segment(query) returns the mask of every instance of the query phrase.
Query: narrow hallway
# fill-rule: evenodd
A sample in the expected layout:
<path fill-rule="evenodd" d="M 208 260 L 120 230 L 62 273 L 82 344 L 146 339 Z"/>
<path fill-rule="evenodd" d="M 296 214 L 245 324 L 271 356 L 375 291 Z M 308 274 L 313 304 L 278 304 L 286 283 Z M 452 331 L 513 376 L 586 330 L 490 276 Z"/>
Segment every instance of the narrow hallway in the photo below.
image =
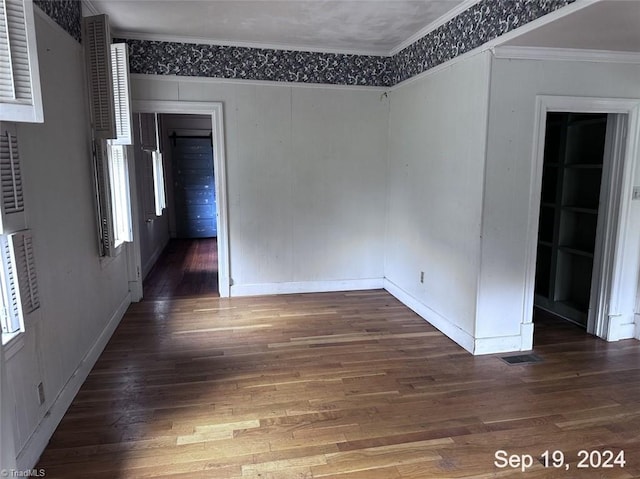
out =
<path fill-rule="evenodd" d="M 172 239 L 147 277 L 144 283 L 144 299 L 148 300 L 198 296 L 219 296 L 218 285 L 217 237 L 202 239 Z"/>

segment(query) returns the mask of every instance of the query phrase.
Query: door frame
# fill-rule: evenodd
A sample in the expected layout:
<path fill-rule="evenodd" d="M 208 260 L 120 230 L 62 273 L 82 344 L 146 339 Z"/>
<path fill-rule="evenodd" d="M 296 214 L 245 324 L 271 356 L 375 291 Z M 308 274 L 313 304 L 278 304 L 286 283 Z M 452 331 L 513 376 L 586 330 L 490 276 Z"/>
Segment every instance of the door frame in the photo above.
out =
<path fill-rule="evenodd" d="M 230 297 L 230 269 L 229 246 L 228 211 L 227 180 L 224 135 L 224 111 L 222 102 L 203 102 L 159 100 L 137 100 L 132 102 L 132 110 L 136 113 L 185 114 L 211 115 L 214 161 L 216 197 L 217 236 L 218 260 L 218 275 L 219 293 L 221 297 Z"/>
<path fill-rule="evenodd" d="M 543 169 L 546 120 L 548 112 L 608 113 L 616 114 L 608 178 L 603 177 L 601 198 L 603 219 L 599 259 L 594 258 L 594 276 L 591 303 L 597 309 L 586 327 L 589 332 L 609 341 L 635 337 L 635 305 L 638 292 L 638 265 L 640 261 L 640 243 L 637 233 L 640 229 L 640 215 L 637 208 L 632 208 L 633 185 L 639 160 L 640 99 L 624 99 L 537 95 L 536 100 L 528 224 L 524 314 L 523 323 L 532 323 L 533 312 L 538 230 Z"/>

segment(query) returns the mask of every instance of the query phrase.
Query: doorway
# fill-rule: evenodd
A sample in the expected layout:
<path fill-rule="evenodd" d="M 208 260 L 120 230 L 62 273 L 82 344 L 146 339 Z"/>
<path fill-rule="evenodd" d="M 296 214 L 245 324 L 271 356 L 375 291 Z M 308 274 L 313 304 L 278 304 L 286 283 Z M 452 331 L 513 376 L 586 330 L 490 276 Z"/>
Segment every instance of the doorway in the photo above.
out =
<path fill-rule="evenodd" d="M 601 198 L 606 195 L 607 185 L 602 182 L 608 175 L 611 159 L 607 154 L 611 149 L 607 142 L 611 137 L 606 130 L 612 128 L 613 115 L 601 113 L 548 112 L 546 122 L 541 196 L 539 217 L 535 290 L 535 307 L 546 312 L 545 317 L 556 317 L 572 322 L 586 329 L 596 309 L 591 300 L 594 287 L 594 266 L 601 261 L 602 226 L 603 215 Z"/>
<path fill-rule="evenodd" d="M 206 127 L 211 133 L 210 141 L 213 151 L 214 182 L 216 195 L 215 210 L 216 238 L 213 242 L 218 264 L 218 289 L 220 297 L 226 297 L 230 295 L 229 257 L 227 201 L 227 186 L 224 136 L 223 105 L 219 102 L 192 102 L 186 101 L 142 100 L 133 102 L 133 111 L 143 113 L 156 113 L 160 116 L 167 115 L 184 115 L 192 118 L 201 117 L 205 119 Z M 173 179 L 167 178 L 167 201 L 170 205 L 174 201 L 173 194 Z M 170 216 L 170 230 L 172 236 L 176 237 L 175 214 Z M 168 176 L 173 173 L 168 164 L 165 172 Z"/>
<path fill-rule="evenodd" d="M 640 328 L 636 328 L 639 272 L 637 266 L 640 262 L 640 211 L 634 203 L 640 196 L 635 194 L 640 173 L 640 99 L 627 99 L 538 95 L 536 99 L 536 109 L 529 203 L 525 288 L 523 330 L 529 329 L 529 337 L 533 340 L 533 326 L 536 277 L 538 273 L 538 244 L 541 209 L 547 115 L 552 112 L 607 113 L 607 137 L 605 141 L 605 153 L 609 161 L 603 163 L 597 223 L 598 230 L 595 245 L 586 329 L 590 333 L 609 341 L 613 341 L 635 337 L 640 339 Z"/>

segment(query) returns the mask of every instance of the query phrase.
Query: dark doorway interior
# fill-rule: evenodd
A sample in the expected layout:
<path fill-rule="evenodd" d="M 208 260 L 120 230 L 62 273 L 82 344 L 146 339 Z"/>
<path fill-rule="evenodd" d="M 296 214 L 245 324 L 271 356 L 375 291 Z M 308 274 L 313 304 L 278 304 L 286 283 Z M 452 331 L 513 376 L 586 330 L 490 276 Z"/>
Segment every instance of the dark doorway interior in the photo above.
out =
<path fill-rule="evenodd" d="M 559 112 L 547 114 L 539 226 L 535 292 L 535 304 L 537 308 L 549 312 L 546 318 L 562 318 L 586 328 L 588 322 L 593 279 L 594 260 L 597 256 L 596 250 L 601 189 L 605 159 L 605 146 L 608 115 Z"/>

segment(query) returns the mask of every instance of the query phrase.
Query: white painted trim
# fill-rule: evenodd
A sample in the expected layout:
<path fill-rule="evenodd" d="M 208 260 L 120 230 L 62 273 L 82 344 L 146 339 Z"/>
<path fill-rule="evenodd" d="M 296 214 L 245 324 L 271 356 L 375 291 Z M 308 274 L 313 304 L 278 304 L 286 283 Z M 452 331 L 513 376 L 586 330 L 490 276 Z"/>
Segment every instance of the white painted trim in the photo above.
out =
<path fill-rule="evenodd" d="M 56 398 L 47 412 L 17 457 L 17 470 L 22 471 L 34 468 L 58 425 L 93 367 L 122 319 L 131 301 L 130 294 L 127 294 L 110 319 L 92 347 L 87 353 Z"/>
<path fill-rule="evenodd" d="M 599 321 L 607 321 L 610 317 L 631 314 L 637 295 L 638 271 L 632 278 L 629 273 L 625 276 L 625 263 L 631 261 L 637 264 L 638 256 L 638 243 L 637 230 L 631 216 L 631 201 L 634 177 L 640 145 L 640 99 L 598 98 L 537 95 L 536 100 L 534 127 L 534 137 L 531 166 L 531 178 L 529 196 L 528 232 L 526 241 L 525 276 L 525 293 L 522 323 L 533 314 L 538 224 L 539 217 L 546 122 L 546 114 L 550 111 L 565 111 L 589 113 L 618 113 L 627 115 L 627 135 L 620 192 L 620 206 L 618 212 L 617 231 L 612 230 L 616 221 L 609 221 L 604 235 L 612 240 L 615 245 L 611 253 L 614 263 L 611 269 L 611 277 L 601 279 L 599 294 L 606 294 L 606 281 L 610 281 L 610 294 L 608 299 L 609 309 Z M 596 324 L 591 327 L 594 332 L 602 331 L 603 339 L 611 340 L 619 334 L 613 334 L 611 325 Z M 622 297 L 625 287 L 632 283 L 635 293 L 632 299 Z M 629 307 L 631 311 L 623 311 Z"/>
<path fill-rule="evenodd" d="M 636 329 L 636 325 L 634 321 L 634 314 L 629 315 L 610 315 L 608 322 L 608 330 L 606 334 L 608 341 L 616 341 L 626 339 L 631 339 L 635 337 Z"/>
<path fill-rule="evenodd" d="M 592 281 L 587 328 L 588 333 L 604 338 L 609 338 L 609 303 L 611 295 L 611 280 L 615 263 L 615 236 L 613 232 L 617 232 L 621 197 L 618 192 L 621 191 L 625 161 L 625 150 L 627 114 L 610 114 L 608 116 L 604 155 L 605 161 L 602 172 L 599 212 L 597 222 L 596 240 L 592 275 L 597 281 Z"/>
<path fill-rule="evenodd" d="M 383 278 L 371 278 L 369 279 L 339 280 L 296 282 L 270 283 L 246 284 L 235 284 L 231 286 L 231 296 L 246 296 L 269 295 L 307 293 L 350 291 L 383 289 Z"/>
<path fill-rule="evenodd" d="M 357 55 L 370 56 L 380 56 L 384 57 L 388 56 L 387 50 L 365 49 L 357 49 L 330 47 L 322 47 L 307 45 L 299 45 L 234 41 L 202 37 L 194 37 L 178 35 L 170 35 L 114 30 L 111 35 L 115 38 L 122 38 L 126 39 L 191 44 L 260 49 L 333 54 Z"/>
<path fill-rule="evenodd" d="M 534 329 L 535 327 L 533 321 L 526 323 L 521 323 L 521 332 L 520 336 L 521 340 L 520 349 L 522 351 L 528 351 L 533 349 Z"/>
<path fill-rule="evenodd" d="M 33 0 L 23 0 L 23 11 L 25 26 L 26 46 L 27 50 L 30 86 L 31 88 L 31 101 L 27 103 L 20 102 L 0 103 L 0 118 L 4 121 L 17 122 L 40 123 L 44 123 L 44 116 L 38 56 L 37 37 L 35 23 L 35 11 L 40 9 L 34 7 Z"/>
<path fill-rule="evenodd" d="M 93 3 L 91 0 L 82 0 L 81 3 L 83 8 L 82 10 L 83 16 L 89 16 L 98 15 L 102 13 L 99 10 Z"/>
<path fill-rule="evenodd" d="M 635 333 L 634 337 L 639 340 L 640 340 L 640 314 L 637 313 L 633 316 L 635 316 Z"/>
<path fill-rule="evenodd" d="M 243 85 L 253 85 L 291 88 L 291 87 L 312 89 L 337 90 L 359 90 L 383 92 L 388 91 L 391 87 L 381 86 L 349 85 L 314 83 L 257 80 L 237 79 L 214 77 L 187 76 L 169 75 L 142 74 L 133 74 L 129 76 L 133 80 L 144 80 L 163 81 L 187 83 L 203 83 L 220 84 Z"/>
<path fill-rule="evenodd" d="M 454 18 L 481 1 L 482 0 L 466 0 L 461 3 L 443 15 L 403 41 L 390 50 L 387 54 L 388 56 L 392 56 L 414 43 Z"/>
<path fill-rule="evenodd" d="M 475 338 L 473 354 L 478 355 L 496 354 L 510 352 L 518 351 L 522 350 L 522 338 L 520 334 L 515 336 L 504 336 L 488 338 Z"/>
<path fill-rule="evenodd" d="M 575 49 L 559 48 L 537 47 L 515 46 L 504 45 L 495 47 L 493 51 L 495 58 L 505 59 L 541 60 L 564 61 L 576 61 L 606 63 L 617 63 L 640 64 L 640 53 L 636 52 L 625 52 L 601 50 Z"/>
<path fill-rule="evenodd" d="M 178 100 L 133 100 L 131 109 L 136 113 L 158 113 L 165 114 L 169 113 L 184 114 L 210 114 L 212 121 L 213 144 L 214 154 L 214 168 L 217 173 L 215 176 L 217 196 L 216 206 L 217 210 L 218 277 L 219 293 L 221 297 L 230 297 L 230 272 L 227 182 L 223 106 L 223 102 L 197 102 Z"/>
<path fill-rule="evenodd" d="M 384 289 L 413 311 L 467 351 L 474 354 L 475 345 L 475 341 L 473 336 L 456 325 L 448 319 L 438 313 L 386 278 L 384 280 Z"/>

